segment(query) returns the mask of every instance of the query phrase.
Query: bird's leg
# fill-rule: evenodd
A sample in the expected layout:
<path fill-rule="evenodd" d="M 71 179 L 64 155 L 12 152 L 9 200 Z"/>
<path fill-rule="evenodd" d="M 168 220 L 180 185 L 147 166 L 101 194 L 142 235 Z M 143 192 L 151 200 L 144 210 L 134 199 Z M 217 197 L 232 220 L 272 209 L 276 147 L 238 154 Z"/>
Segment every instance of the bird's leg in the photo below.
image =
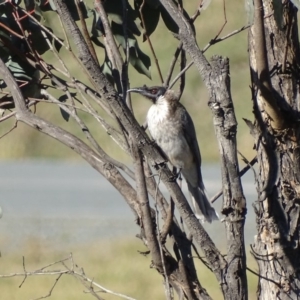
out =
<path fill-rule="evenodd" d="M 181 182 L 182 180 L 181 174 L 182 168 L 178 168 L 178 172 L 177 173 L 177 168 L 175 167 L 173 167 L 173 171 L 174 177 L 175 175 L 177 179 L 178 178 Z"/>
<path fill-rule="evenodd" d="M 179 170 L 177 174 L 178 178 L 178 183 L 181 190 L 182 188 L 182 181 L 181 170 L 183 169 L 179 168 Z"/>
<path fill-rule="evenodd" d="M 173 166 L 172 172 L 173 174 L 169 179 L 169 181 L 177 181 L 175 180 L 179 179 L 179 184 L 181 188 L 181 180 L 182 182 L 181 173 L 181 169 L 180 167 L 178 172 L 177 173 L 177 168 Z"/>

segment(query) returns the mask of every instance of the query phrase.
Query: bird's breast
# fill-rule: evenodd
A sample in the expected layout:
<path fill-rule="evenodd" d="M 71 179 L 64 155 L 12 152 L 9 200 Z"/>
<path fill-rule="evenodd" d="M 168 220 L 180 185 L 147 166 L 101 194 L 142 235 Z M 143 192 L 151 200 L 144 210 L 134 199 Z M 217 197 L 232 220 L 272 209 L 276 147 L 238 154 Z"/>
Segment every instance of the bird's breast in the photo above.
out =
<path fill-rule="evenodd" d="M 193 163 L 193 156 L 186 140 L 184 136 L 181 121 L 171 116 L 167 110 L 165 110 L 157 105 L 152 105 L 149 110 L 147 116 L 148 129 L 152 137 L 167 156 L 171 164 L 176 167 L 181 169 L 187 167 Z"/>

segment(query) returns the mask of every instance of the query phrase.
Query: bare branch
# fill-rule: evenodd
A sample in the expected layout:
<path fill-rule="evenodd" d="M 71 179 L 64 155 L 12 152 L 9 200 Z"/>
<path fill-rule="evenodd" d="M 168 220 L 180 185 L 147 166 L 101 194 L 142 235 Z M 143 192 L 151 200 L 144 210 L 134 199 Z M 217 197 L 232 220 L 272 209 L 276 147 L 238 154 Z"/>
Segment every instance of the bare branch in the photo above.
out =
<path fill-rule="evenodd" d="M 17 111 L 16 116 L 17 120 L 21 121 L 34 128 L 50 136 L 64 144 L 76 152 L 107 179 L 122 195 L 136 215 L 140 215 L 138 206 L 136 200 L 136 192 L 128 182 L 113 165 L 106 161 L 79 139 L 61 128 L 56 126 L 51 123 L 40 118 L 27 109 L 23 96 L 11 73 L 0 58 L 0 73 L 9 88 L 14 99 L 16 110 Z"/>
<path fill-rule="evenodd" d="M 31 271 L 26 271 L 25 264 L 25 259 L 23 256 L 23 268 L 24 272 L 18 273 L 4 274 L 0 274 L 0 278 L 9 278 L 21 276 L 24 276 L 24 280 L 20 286 L 24 283 L 25 279 L 30 276 L 41 276 L 45 275 L 47 276 L 51 275 L 55 276 L 58 275 L 55 281 L 48 294 L 44 296 L 35 299 L 33 300 L 44 299 L 50 297 L 54 289 L 62 275 L 69 275 L 73 276 L 78 279 L 86 286 L 85 283 L 89 283 L 91 288 L 88 289 L 92 292 L 94 286 L 98 288 L 103 292 L 120 297 L 121 298 L 129 300 L 137 300 L 133 298 L 120 293 L 117 293 L 104 287 L 98 283 L 97 283 L 92 279 L 88 278 L 84 273 L 82 268 L 77 267 L 81 272 L 75 270 L 75 264 L 71 253 L 69 257 L 49 264 L 37 270 Z M 57 270 L 44 270 L 55 265 L 63 265 L 65 269 Z M 71 262 L 71 268 L 64 263 L 68 261 Z M 102 299 L 101 298 L 97 296 L 98 299 Z"/>
<path fill-rule="evenodd" d="M 50 290 L 49 291 L 47 295 L 43 296 L 33 299 L 33 300 L 37 300 L 44 299 L 50 297 L 51 297 L 52 293 L 52 292 L 57 284 L 59 280 L 62 276 L 64 274 L 59 274 L 57 278 L 56 278 L 54 283 Z"/>
<path fill-rule="evenodd" d="M 176 63 L 180 53 L 183 47 L 183 45 L 184 44 L 180 43 L 176 50 L 174 54 L 173 59 L 170 66 L 169 71 L 166 77 L 165 82 L 165 86 L 169 87 L 170 89 L 174 85 L 176 81 L 174 83 L 174 80 L 170 86 L 170 82 L 175 66 Z M 182 76 L 183 73 L 180 72 Z"/>
<path fill-rule="evenodd" d="M 241 177 L 254 165 L 257 161 L 257 157 L 255 157 L 249 162 L 248 162 L 246 166 L 239 172 L 239 176 Z M 223 190 L 221 189 L 217 194 L 210 199 L 210 202 L 213 203 L 223 194 Z"/>
<path fill-rule="evenodd" d="M 81 128 L 83 133 L 84 133 L 92 145 L 104 160 L 111 164 L 112 164 L 117 167 L 124 171 L 130 178 L 135 179 L 134 173 L 125 165 L 109 156 L 100 146 L 93 136 L 84 122 L 78 116 L 75 112 L 75 110 L 68 109 L 66 104 L 62 103 L 45 90 L 40 91 L 46 98 L 51 99 L 52 102 L 56 104 L 60 107 L 75 119 L 75 120 Z M 69 105 L 73 108 L 75 107 L 71 105 Z"/>
<path fill-rule="evenodd" d="M 162 273 L 163 268 L 162 263 L 162 259 L 160 254 L 157 236 L 155 232 L 155 228 L 153 225 L 153 219 L 151 215 L 145 178 L 144 175 L 144 171 L 143 164 L 142 155 L 140 151 L 136 145 L 132 144 L 132 155 L 134 162 L 136 181 L 137 196 L 142 214 L 142 218 L 141 220 L 145 235 L 147 241 L 147 245 L 151 253 L 152 258 L 154 266 Z"/>
<path fill-rule="evenodd" d="M 104 9 L 102 2 L 102 0 L 95 0 L 94 3 L 95 8 L 101 19 L 105 33 L 105 36 L 107 44 L 106 50 L 109 56 L 109 58 L 113 65 L 119 73 L 119 75 L 122 73 L 123 61 L 122 57 L 117 46 L 110 27 L 108 18 Z"/>
<path fill-rule="evenodd" d="M 90 73 L 90 77 L 93 82 L 96 89 L 103 98 L 107 101 L 119 120 L 134 142 L 157 169 L 161 170 L 161 178 L 173 198 L 174 202 L 186 224 L 190 232 L 193 234 L 194 238 L 201 247 L 207 257 L 208 261 L 213 265 L 215 270 L 221 275 L 221 271 L 226 262 L 213 242 L 195 216 L 192 210 L 182 192 L 179 188 L 176 182 L 170 181 L 172 174 L 169 169 L 165 165 L 165 160 L 161 155 L 158 149 L 151 142 L 146 134 L 142 130 L 130 111 L 118 94 L 103 74 L 99 68 L 94 62 L 86 46 L 82 43 L 78 43 L 81 34 L 69 13 L 68 9 L 64 3 L 57 0 L 52 0 L 54 1 L 58 11 L 63 17 L 64 22 L 75 42 L 81 60 L 83 64 Z"/>
<path fill-rule="evenodd" d="M 12 132 L 13 130 L 17 128 L 17 120 L 16 120 L 13 126 L 6 132 L 0 136 L 0 140 L 1 139 L 5 136 Z M 1 123 L 1 118 L 0 121 Z"/>
<path fill-rule="evenodd" d="M 85 40 L 94 59 L 98 64 L 100 64 L 99 63 L 95 49 L 90 37 L 87 27 L 86 22 L 84 18 L 83 13 L 82 13 L 79 0 L 75 0 L 75 3 L 76 7 L 80 20 L 83 32 L 83 34 L 85 38 Z"/>

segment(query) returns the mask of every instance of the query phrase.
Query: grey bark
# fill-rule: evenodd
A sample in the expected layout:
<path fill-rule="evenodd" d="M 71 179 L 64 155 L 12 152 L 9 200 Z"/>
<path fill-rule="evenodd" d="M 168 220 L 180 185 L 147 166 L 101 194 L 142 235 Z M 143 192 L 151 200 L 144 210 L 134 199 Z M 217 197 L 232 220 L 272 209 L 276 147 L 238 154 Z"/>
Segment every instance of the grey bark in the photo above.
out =
<path fill-rule="evenodd" d="M 254 18 L 254 24 L 249 32 L 249 49 L 255 122 L 254 124 L 249 123 L 255 142 L 259 169 L 257 173 L 257 188 L 259 196 L 255 206 L 257 217 L 257 228 L 258 232 L 252 247 L 252 253 L 256 260 L 259 268 L 258 299 L 299 299 L 300 291 L 300 278 L 298 270 L 300 266 L 299 229 L 299 185 L 300 181 L 299 154 L 299 81 L 300 77 L 298 67 L 300 58 L 297 19 L 297 9 L 288 1 L 284 6 L 282 18 L 276 20 L 272 1 L 267 0 L 258 8 L 262 10 L 264 18 L 261 29 L 264 33 L 265 54 L 255 34 L 260 20 Z M 264 54 L 269 68 L 264 76 L 269 75 L 272 95 L 275 100 L 282 118 L 280 123 L 285 125 L 279 128 L 275 126 L 263 95 L 259 63 Z"/>

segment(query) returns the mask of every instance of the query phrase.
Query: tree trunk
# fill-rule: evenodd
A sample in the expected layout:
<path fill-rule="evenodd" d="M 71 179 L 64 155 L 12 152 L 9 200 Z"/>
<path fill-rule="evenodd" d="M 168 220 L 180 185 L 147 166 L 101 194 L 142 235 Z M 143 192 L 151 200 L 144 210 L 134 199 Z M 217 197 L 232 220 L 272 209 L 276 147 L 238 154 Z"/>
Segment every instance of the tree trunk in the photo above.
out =
<path fill-rule="evenodd" d="M 299 73 L 298 69 L 300 56 L 297 23 L 297 10 L 290 2 L 284 3 L 280 18 L 279 8 L 274 12 L 273 4 L 276 1 L 266 0 L 263 4 L 256 0 L 255 6 L 256 14 L 254 18 L 254 23 L 249 32 L 249 50 L 255 120 L 254 124 L 248 123 L 254 136 L 258 162 L 257 182 L 258 198 L 254 206 L 257 217 L 257 228 L 258 232 L 252 247 L 252 254 L 255 258 L 259 268 L 258 299 L 298 299 L 300 294 L 300 275 L 298 271 L 300 264 L 299 249 L 299 201 L 300 197 L 299 138 Z M 262 27 L 259 32 L 259 12 L 261 12 Z M 275 113 L 275 118 L 269 110 L 270 105 Z M 261 68 L 262 61 L 269 68 Z M 259 40 L 263 35 L 263 47 Z M 268 82 L 270 88 L 267 94 Z M 278 122 L 273 119 L 279 117 Z"/>

